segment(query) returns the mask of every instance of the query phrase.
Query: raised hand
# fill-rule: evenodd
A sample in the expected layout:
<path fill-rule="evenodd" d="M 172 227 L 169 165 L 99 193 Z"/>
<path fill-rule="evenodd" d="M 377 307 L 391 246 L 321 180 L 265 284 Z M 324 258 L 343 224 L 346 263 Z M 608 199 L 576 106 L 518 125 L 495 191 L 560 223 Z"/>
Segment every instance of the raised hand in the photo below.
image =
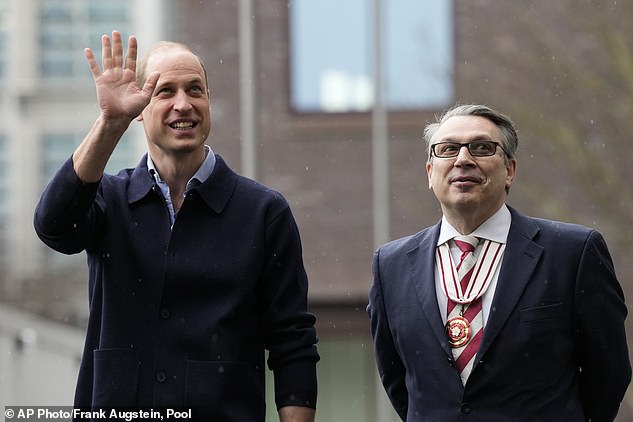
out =
<path fill-rule="evenodd" d="M 150 101 L 159 76 L 156 72 L 150 74 L 142 88 L 137 87 L 136 72 L 137 42 L 135 37 L 130 37 L 127 54 L 123 63 L 123 50 L 120 32 L 112 31 L 112 40 L 106 35 L 102 36 L 102 71 L 96 61 L 93 52 L 88 47 L 84 51 L 92 74 L 95 81 L 99 105 L 101 109 L 101 113 L 84 139 L 73 154 L 73 167 L 78 177 L 83 181 L 88 183 L 97 182 L 102 177 L 106 164 L 119 141 L 131 122 L 140 114 Z"/>
<path fill-rule="evenodd" d="M 103 71 L 99 66 L 91 49 L 87 48 L 84 51 L 92 74 L 95 81 L 99 105 L 102 113 L 102 118 L 107 121 L 116 120 L 125 120 L 130 121 L 137 117 L 149 102 L 159 75 L 155 73 L 149 75 L 143 87 L 139 89 L 136 79 L 137 39 L 133 36 L 129 37 L 127 53 L 123 62 L 123 49 L 120 31 L 112 31 L 112 41 L 108 35 L 102 35 L 102 61 Z"/>

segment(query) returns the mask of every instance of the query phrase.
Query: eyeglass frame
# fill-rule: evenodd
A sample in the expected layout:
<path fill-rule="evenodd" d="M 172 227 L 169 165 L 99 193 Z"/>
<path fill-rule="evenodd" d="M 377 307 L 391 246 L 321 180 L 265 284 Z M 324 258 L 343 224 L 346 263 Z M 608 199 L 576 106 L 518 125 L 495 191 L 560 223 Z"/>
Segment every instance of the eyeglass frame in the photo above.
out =
<path fill-rule="evenodd" d="M 491 140 L 481 139 L 483 140 L 476 140 L 465 143 L 455 142 L 457 141 L 444 141 L 435 143 L 430 146 L 430 156 L 442 159 L 454 158 L 459 155 L 462 147 L 466 147 L 470 155 L 475 158 L 495 156 L 496 152 L 498 146 L 509 159 L 511 156 L 506 150 L 500 142 Z M 471 151 L 470 146 L 474 143 L 479 143 L 494 144 L 495 148 L 493 153 L 486 155 L 476 155 Z M 458 148 L 455 154 L 450 156 L 438 156 L 435 151 L 435 145 L 450 144 L 458 146 Z"/>

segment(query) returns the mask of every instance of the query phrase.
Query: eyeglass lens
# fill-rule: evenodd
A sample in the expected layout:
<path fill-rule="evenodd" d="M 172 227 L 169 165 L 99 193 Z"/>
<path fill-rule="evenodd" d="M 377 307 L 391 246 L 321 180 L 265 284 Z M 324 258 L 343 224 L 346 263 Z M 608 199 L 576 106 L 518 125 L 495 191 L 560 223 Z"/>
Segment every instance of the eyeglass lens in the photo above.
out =
<path fill-rule="evenodd" d="M 454 157 L 458 155 L 462 147 L 467 147 L 471 155 L 481 157 L 486 156 L 490 156 L 495 154 L 498 143 L 491 141 L 476 141 L 463 144 L 456 142 L 441 142 L 433 145 L 433 152 L 437 157 L 444 158 Z"/>

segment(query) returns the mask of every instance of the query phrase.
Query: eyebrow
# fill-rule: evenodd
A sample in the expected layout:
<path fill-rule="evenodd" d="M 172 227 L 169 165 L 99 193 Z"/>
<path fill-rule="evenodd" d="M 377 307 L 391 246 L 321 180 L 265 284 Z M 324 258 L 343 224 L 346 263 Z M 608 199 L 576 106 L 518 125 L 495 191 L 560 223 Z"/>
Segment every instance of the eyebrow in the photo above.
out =
<path fill-rule="evenodd" d="M 443 142 L 465 143 L 476 141 L 496 141 L 496 139 L 492 137 L 488 134 L 478 134 L 471 137 L 470 137 L 464 142 L 454 139 L 450 137 L 446 138 L 442 138 L 438 140 L 433 142 L 433 144 Z"/>
<path fill-rule="evenodd" d="M 181 83 L 168 78 L 161 81 L 160 78 L 156 86 L 156 88 L 168 86 L 177 84 Z M 197 76 L 195 77 L 190 79 L 185 82 L 186 85 L 191 85 L 198 84 L 202 86 L 205 86 L 204 80 L 201 76 Z"/>

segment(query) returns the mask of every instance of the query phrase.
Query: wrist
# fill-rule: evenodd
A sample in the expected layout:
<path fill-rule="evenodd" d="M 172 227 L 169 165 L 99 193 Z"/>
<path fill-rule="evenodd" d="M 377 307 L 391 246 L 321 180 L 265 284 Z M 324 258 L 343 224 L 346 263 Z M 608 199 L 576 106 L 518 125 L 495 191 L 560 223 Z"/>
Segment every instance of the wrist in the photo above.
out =
<path fill-rule="evenodd" d="M 121 136 L 127 129 L 134 118 L 130 118 L 126 116 L 110 116 L 109 114 L 102 111 L 94 125 L 96 126 L 100 126 L 104 132 L 112 134 Z"/>

